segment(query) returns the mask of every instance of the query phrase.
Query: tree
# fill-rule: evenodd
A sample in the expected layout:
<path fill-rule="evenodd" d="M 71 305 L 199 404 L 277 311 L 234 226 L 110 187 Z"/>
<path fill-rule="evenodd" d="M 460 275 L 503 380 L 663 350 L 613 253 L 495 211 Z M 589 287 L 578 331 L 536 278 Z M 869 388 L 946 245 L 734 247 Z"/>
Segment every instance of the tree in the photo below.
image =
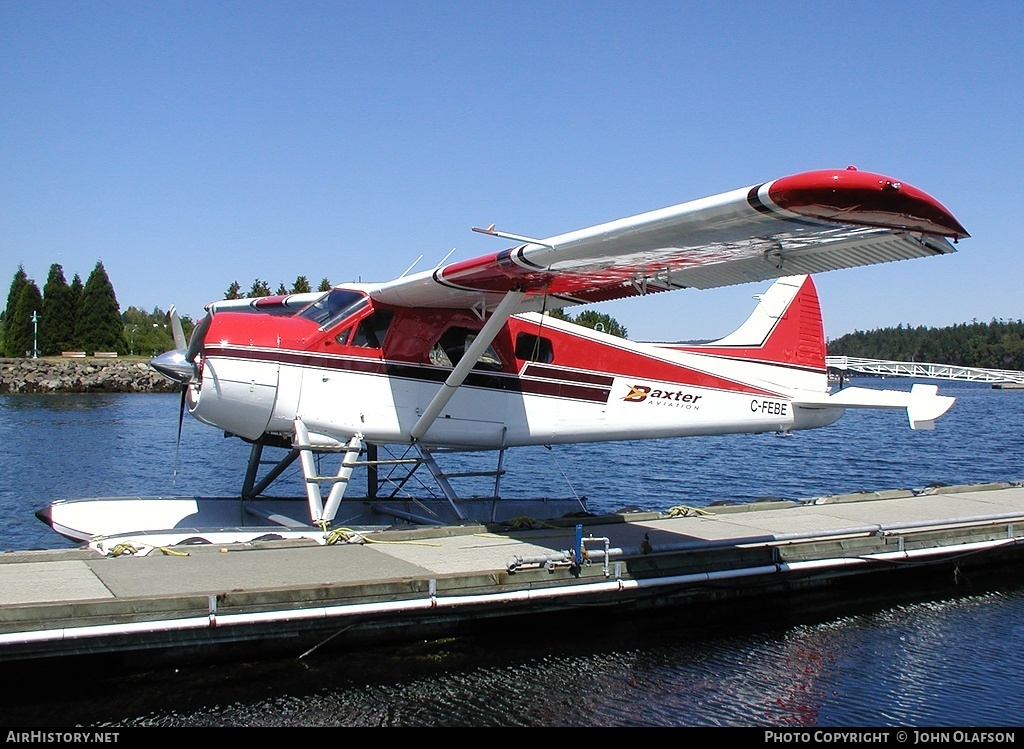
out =
<path fill-rule="evenodd" d="M 287 287 L 281 282 L 276 292 L 277 295 L 286 295 L 289 293 Z"/>
<path fill-rule="evenodd" d="M 42 296 L 36 283 L 30 279 L 21 288 L 18 301 L 11 318 L 5 327 L 10 329 L 8 341 L 11 348 L 11 356 L 32 356 L 36 349 L 36 337 L 33 316 L 42 312 Z"/>
<path fill-rule="evenodd" d="M 230 285 L 225 293 L 224 298 L 226 300 L 241 299 L 240 285 L 237 281 L 233 281 Z"/>
<path fill-rule="evenodd" d="M 330 291 L 332 287 L 330 282 L 326 277 L 321 279 L 318 289 L 321 292 Z"/>
<path fill-rule="evenodd" d="M 102 262 L 97 263 L 84 285 L 81 300 L 81 311 L 76 328 L 76 344 L 86 351 L 115 351 L 120 354 L 127 354 L 128 348 L 115 294 Z"/>
<path fill-rule="evenodd" d="M 121 316 L 130 353 L 134 355 L 154 356 L 162 352 L 172 350 L 174 346 L 169 314 L 156 306 L 150 314 L 136 307 L 129 307 Z M 187 341 L 195 325 L 188 316 L 181 316 L 180 321 Z"/>
<path fill-rule="evenodd" d="M 627 330 L 613 318 L 606 314 L 597 312 L 593 310 L 585 310 L 579 313 L 575 318 L 567 313 L 561 308 L 555 308 L 547 311 L 548 316 L 600 331 L 623 338 L 627 338 Z"/>
<path fill-rule="evenodd" d="M 75 311 L 76 319 L 80 312 L 81 299 L 84 289 L 84 285 L 79 274 L 76 273 L 73 277 L 70 287 L 72 292 L 72 300 L 75 306 Z"/>
<path fill-rule="evenodd" d="M 250 298 L 271 296 L 270 288 L 268 282 L 257 278 L 255 279 L 247 296 Z"/>
<path fill-rule="evenodd" d="M 828 355 L 833 356 L 843 355 L 872 359 L 934 363 L 956 366 L 996 369 L 1024 370 L 1024 321 L 994 320 L 990 323 L 971 322 L 938 329 L 919 326 L 915 328 L 901 324 L 894 328 L 886 328 L 847 334 L 828 343 Z"/>
<path fill-rule="evenodd" d="M 18 304 L 23 287 L 30 282 L 23 266 L 19 265 L 18 269 L 11 283 L 4 313 L 4 328 L 3 337 L 0 341 L 0 353 L 6 357 L 24 356 L 24 349 L 19 353 L 14 347 L 11 338 L 14 334 L 14 329 L 12 325 L 15 310 Z"/>
<path fill-rule="evenodd" d="M 565 312 L 563 308 L 555 308 L 545 311 L 548 315 L 554 318 L 568 322 L 573 322 L 573 319 L 571 315 Z"/>
<path fill-rule="evenodd" d="M 627 331 L 615 319 L 606 314 L 597 312 L 593 310 L 584 310 L 577 315 L 574 322 L 579 325 L 602 331 L 611 335 L 627 338 Z"/>
<path fill-rule="evenodd" d="M 308 293 L 312 291 L 308 280 L 306 276 L 298 276 L 295 281 L 291 290 L 291 293 Z"/>
<path fill-rule="evenodd" d="M 39 332 L 39 345 L 41 354 L 45 356 L 53 356 L 70 349 L 73 345 L 76 321 L 72 291 L 65 278 L 62 266 L 54 263 L 50 268 L 47 280 L 43 290 L 43 302 Z"/>

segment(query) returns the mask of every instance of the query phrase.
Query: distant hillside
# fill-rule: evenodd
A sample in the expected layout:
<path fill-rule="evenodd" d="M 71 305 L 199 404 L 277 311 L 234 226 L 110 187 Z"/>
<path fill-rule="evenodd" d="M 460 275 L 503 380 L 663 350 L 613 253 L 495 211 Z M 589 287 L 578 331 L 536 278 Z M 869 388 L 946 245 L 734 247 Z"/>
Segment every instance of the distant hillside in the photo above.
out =
<path fill-rule="evenodd" d="M 1024 370 L 1024 321 L 994 320 L 988 323 L 972 322 L 941 328 L 899 326 L 863 332 L 857 331 L 828 342 L 827 351 L 830 356 L 848 356 L 899 361 L 913 361 L 995 369 Z"/>

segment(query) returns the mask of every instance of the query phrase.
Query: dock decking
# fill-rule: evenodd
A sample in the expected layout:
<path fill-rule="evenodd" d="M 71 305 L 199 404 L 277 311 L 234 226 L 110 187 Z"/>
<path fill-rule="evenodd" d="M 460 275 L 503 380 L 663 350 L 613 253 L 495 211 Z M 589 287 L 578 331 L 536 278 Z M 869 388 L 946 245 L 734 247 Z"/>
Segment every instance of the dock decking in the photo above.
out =
<path fill-rule="evenodd" d="M 86 548 L 0 554 L 0 661 L 54 663 L 83 656 L 114 656 L 139 665 L 149 656 L 166 660 L 285 648 L 295 651 L 330 640 L 335 645 L 438 635 L 489 619 L 563 612 L 583 604 L 608 606 L 615 610 L 713 603 L 824 587 L 852 576 L 889 575 L 924 567 L 954 575 L 973 566 L 1014 564 L 1024 548 L 1024 484 L 1003 483 L 824 497 L 801 502 L 787 501 L 677 509 L 669 514 L 641 513 L 524 523 L 522 527 L 449 526 L 349 535 L 330 545 L 301 540 L 269 540 L 237 545 L 193 545 L 104 556 Z"/>

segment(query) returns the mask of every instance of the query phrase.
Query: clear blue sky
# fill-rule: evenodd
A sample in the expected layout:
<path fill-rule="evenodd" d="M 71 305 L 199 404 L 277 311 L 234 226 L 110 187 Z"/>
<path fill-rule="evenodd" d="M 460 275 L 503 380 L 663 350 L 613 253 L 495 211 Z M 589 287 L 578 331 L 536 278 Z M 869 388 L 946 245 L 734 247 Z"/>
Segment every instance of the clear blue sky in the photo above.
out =
<path fill-rule="evenodd" d="M 1024 2 L 588 2 L 186 1 L 69 2 L 6 0 L 0 4 L 0 287 L 4 296 L 20 263 L 42 289 L 52 262 L 85 279 L 102 260 L 122 307 L 177 308 L 195 319 L 236 280 L 247 290 L 256 278 L 278 283 L 392 279 L 423 255 L 418 270 L 434 265 L 454 247 L 452 261 L 503 249 L 507 242 L 471 233 L 474 224 L 532 236 L 546 236 L 811 169 L 856 166 L 916 185 L 947 205 L 972 235 L 955 255 L 824 274 L 818 278 L 827 336 L 900 324 L 935 326 L 1024 317 L 1020 275 L 1020 180 L 1024 170 Z M 743 320 L 766 284 L 703 292 L 685 291 L 597 306 L 618 319 L 637 340 L 675 340 L 723 336 Z"/>

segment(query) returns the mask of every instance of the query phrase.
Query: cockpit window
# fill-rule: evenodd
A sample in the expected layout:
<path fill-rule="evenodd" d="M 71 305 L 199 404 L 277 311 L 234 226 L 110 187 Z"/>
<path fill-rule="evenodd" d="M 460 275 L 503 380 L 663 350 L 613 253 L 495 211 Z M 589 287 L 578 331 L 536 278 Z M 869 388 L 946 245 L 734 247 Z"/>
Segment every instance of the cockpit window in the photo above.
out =
<path fill-rule="evenodd" d="M 320 328 L 325 328 L 347 316 L 368 302 L 366 297 L 358 292 L 338 289 L 332 289 L 300 312 L 298 316 L 314 321 Z"/>
<path fill-rule="evenodd" d="M 386 309 L 377 309 L 370 315 L 360 322 L 353 335 L 350 345 L 371 348 L 381 348 L 393 317 L 393 311 Z"/>

